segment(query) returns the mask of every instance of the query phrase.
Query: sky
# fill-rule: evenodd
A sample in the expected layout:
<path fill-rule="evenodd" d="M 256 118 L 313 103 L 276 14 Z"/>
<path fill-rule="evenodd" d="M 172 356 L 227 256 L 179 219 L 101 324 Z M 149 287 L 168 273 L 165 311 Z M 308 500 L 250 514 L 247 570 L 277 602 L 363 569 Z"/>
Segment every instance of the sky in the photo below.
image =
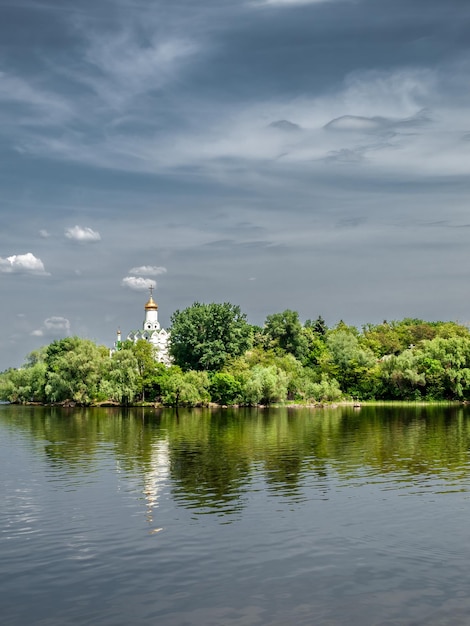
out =
<path fill-rule="evenodd" d="M 322 315 L 330 326 L 342 320 L 357 326 L 408 317 L 469 323 L 470 317 L 469 273 L 470 197 L 470 2 L 464 0 L 177 0 L 1 0 L 0 14 L 0 369 L 19 366 L 33 349 L 72 334 L 111 346 L 120 327 L 124 334 L 142 326 L 149 285 L 154 285 L 160 323 L 168 329 L 172 313 L 198 302 L 229 302 L 240 306 L 250 323 L 262 325 L 267 315 L 293 308 L 303 321 Z"/>

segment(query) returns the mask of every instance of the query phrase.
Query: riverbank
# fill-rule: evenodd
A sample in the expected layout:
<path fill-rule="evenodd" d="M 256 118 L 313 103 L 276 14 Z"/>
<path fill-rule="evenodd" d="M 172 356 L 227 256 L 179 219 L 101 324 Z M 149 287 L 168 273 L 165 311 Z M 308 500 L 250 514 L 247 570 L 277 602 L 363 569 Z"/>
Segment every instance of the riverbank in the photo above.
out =
<path fill-rule="evenodd" d="M 161 409 L 168 408 L 198 408 L 221 409 L 245 409 L 249 408 L 264 409 L 276 408 L 299 409 L 314 409 L 347 407 L 358 409 L 365 407 L 383 407 L 438 406 L 458 406 L 470 404 L 469 400 L 450 400 L 446 401 L 440 400 L 417 401 L 405 400 L 373 400 L 359 401 L 345 400 L 338 402 L 308 402 L 304 403 L 294 402 L 249 405 L 237 404 L 198 403 L 192 406 L 184 405 L 169 405 L 159 402 L 140 402 L 124 404 L 112 401 L 106 401 L 84 404 L 71 401 L 66 401 L 54 403 L 28 402 L 14 402 L 5 404 L 24 406 L 35 406 L 69 408 L 157 408 Z"/>

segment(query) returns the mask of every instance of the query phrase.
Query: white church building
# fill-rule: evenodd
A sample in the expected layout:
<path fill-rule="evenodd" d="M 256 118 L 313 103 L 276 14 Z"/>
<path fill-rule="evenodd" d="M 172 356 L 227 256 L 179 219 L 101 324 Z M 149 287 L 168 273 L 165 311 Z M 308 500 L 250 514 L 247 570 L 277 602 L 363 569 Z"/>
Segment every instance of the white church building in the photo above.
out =
<path fill-rule="evenodd" d="M 158 319 L 158 305 L 153 298 L 153 287 L 149 287 L 150 295 L 149 299 L 145 305 L 145 315 L 142 330 L 133 330 L 128 333 L 126 339 L 135 343 L 139 340 L 142 339 L 152 344 L 155 349 L 155 357 L 157 361 L 163 363 L 168 366 L 171 365 L 171 358 L 169 354 L 169 343 L 170 333 L 160 326 Z M 122 339 L 120 330 L 118 330 L 117 337 L 117 341 L 115 342 L 114 351 L 120 348 Z"/>

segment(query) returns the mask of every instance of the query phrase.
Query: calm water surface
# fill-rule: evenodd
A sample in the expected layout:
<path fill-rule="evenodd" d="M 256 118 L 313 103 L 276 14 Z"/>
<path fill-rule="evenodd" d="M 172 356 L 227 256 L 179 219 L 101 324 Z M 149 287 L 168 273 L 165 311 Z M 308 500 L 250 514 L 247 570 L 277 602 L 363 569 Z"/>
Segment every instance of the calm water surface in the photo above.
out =
<path fill-rule="evenodd" d="M 133 625 L 185 626 L 344 625 L 468 625 L 470 621 L 470 464 L 470 409 L 406 407 L 316 410 L 198 411 L 115 410 L 109 409 L 82 410 L 0 406 L 0 621 L 2 626 Z"/>

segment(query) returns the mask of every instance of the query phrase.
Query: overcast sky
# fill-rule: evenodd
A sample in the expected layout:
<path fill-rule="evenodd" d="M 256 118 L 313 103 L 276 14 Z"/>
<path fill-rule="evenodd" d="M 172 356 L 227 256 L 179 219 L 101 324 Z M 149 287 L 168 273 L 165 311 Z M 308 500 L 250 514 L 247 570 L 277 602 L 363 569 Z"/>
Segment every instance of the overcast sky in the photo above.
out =
<path fill-rule="evenodd" d="M 31 350 L 71 333 L 112 346 L 118 326 L 124 333 L 142 326 L 148 284 L 154 280 L 161 324 L 168 328 L 171 313 L 197 301 L 238 303 L 252 324 L 262 324 L 269 313 L 297 309 L 303 321 L 321 314 L 331 326 L 341 318 L 353 325 L 410 317 L 470 321 L 470 211 L 470 2 L 464 0 L 98 0 L 2 0 L 0 10 L 0 324 L 0 369 L 20 365 Z"/>

